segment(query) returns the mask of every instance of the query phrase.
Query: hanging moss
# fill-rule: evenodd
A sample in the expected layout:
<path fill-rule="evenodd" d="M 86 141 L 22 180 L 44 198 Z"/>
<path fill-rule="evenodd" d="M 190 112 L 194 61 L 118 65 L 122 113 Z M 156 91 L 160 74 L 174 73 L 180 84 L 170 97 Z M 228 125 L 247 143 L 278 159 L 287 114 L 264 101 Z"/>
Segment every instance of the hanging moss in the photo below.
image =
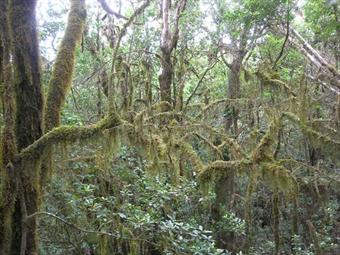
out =
<path fill-rule="evenodd" d="M 291 175 L 287 169 L 274 163 L 262 163 L 260 167 L 261 171 L 260 179 L 263 181 L 270 187 L 274 190 L 277 189 L 287 194 L 297 194 L 298 190 L 298 186 L 296 181 L 294 177 Z"/>
<path fill-rule="evenodd" d="M 318 255 L 322 255 L 323 253 L 321 249 L 319 240 L 317 231 L 316 230 L 313 224 L 310 220 L 308 220 L 306 221 L 310 234 L 311 238 L 314 244 L 315 254 Z"/>
<path fill-rule="evenodd" d="M 327 148 L 330 147 L 331 151 L 335 151 L 335 156 L 340 156 L 339 151 L 340 153 L 340 140 L 334 139 L 328 134 L 322 133 L 315 130 L 311 127 L 308 124 L 308 123 L 295 114 L 290 112 L 284 112 L 283 115 L 286 118 L 296 124 L 300 127 L 302 133 L 309 137 L 314 143 Z"/>
<path fill-rule="evenodd" d="M 202 182 L 207 182 L 218 179 L 228 174 L 229 171 L 233 171 L 241 173 L 249 172 L 248 171 L 251 166 L 251 161 L 245 159 L 243 160 L 236 160 L 228 161 L 218 160 L 211 163 L 204 167 L 202 171 L 200 172 L 198 176 Z"/>
<path fill-rule="evenodd" d="M 277 120 L 271 123 L 266 133 L 261 140 L 258 145 L 253 151 L 251 156 L 254 163 L 258 164 L 259 163 L 266 161 L 271 161 L 273 160 L 271 151 L 270 150 L 271 146 L 274 145 L 276 139 L 274 138 L 277 133 L 278 128 L 279 124 L 275 123 Z"/>
<path fill-rule="evenodd" d="M 39 157 L 45 150 L 49 148 L 53 145 L 60 143 L 64 141 L 69 142 L 74 142 L 78 140 L 91 138 L 96 135 L 101 134 L 104 130 L 116 127 L 121 124 L 119 117 L 115 114 L 111 114 L 97 123 L 92 125 L 86 126 L 62 126 L 55 128 L 49 132 L 44 135 L 33 143 L 21 151 L 16 157 L 17 161 L 24 158 L 29 158 L 34 159 Z"/>

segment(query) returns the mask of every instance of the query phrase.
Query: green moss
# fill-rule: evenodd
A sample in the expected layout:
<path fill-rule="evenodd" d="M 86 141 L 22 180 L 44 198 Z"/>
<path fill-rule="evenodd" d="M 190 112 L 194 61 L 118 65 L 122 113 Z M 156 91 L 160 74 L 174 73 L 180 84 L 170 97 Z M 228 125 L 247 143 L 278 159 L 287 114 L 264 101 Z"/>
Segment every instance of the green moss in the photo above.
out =
<path fill-rule="evenodd" d="M 103 131 L 107 129 L 114 128 L 121 124 L 119 116 L 115 114 L 111 114 L 97 123 L 92 125 L 86 126 L 63 126 L 55 128 L 41 137 L 29 146 L 24 149 L 16 156 L 17 160 L 25 158 L 29 158 L 33 159 L 37 158 L 47 149 L 54 145 L 62 142 L 66 142 L 70 143 L 78 140 L 87 139 L 91 138 L 96 135 L 102 134 L 102 130 Z"/>
<path fill-rule="evenodd" d="M 295 179 L 285 167 L 277 165 L 278 164 L 272 163 L 263 163 L 260 167 L 261 173 L 260 177 L 262 181 L 266 183 L 272 190 L 276 190 L 277 189 L 285 193 L 286 194 L 297 194 L 298 192 L 298 185 Z"/>
<path fill-rule="evenodd" d="M 56 61 L 53 67 L 51 78 L 49 82 L 45 113 L 45 127 L 46 131 L 49 131 L 60 124 L 60 116 L 61 108 L 64 104 L 65 98 L 71 86 L 74 67 L 76 46 L 80 41 L 82 34 L 86 15 L 85 4 L 85 0 L 71 0 L 71 8 L 68 17 L 67 27 L 57 55 Z"/>
<path fill-rule="evenodd" d="M 263 162 L 268 161 L 266 162 L 271 161 L 273 160 L 272 156 L 271 147 L 275 142 L 276 141 L 275 136 L 277 134 L 278 128 L 280 124 L 277 123 L 277 120 L 273 120 L 269 127 L 266 133 L 262 138 L 258 145 L 253 151 L 251 157 L 253 162 L 257 164 Z"/>
<path fill-rule="evenodd" d="M 251 161 L 244 159 L 242 160 L 227 161 L 219 160 L 215 161 L 211 163 L 204 167 L 202 171 L 198 174 L 199 179 L 203 182 L 210 182 L 214 180 L 216 180 L 222 177 L 227 175 L 229 171 L 234 171 L 240 173 L 245 173 L 250 171 L 248 171 L 251 167 Z"/>

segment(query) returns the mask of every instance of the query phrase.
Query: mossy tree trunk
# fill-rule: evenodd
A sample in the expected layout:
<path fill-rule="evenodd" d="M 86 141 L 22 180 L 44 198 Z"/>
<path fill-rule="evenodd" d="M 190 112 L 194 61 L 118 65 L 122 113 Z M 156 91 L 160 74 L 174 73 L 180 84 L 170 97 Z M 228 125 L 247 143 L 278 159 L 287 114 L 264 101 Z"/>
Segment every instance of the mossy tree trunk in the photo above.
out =
<path fill-rule="evenodd" d="M 48 91 L 44 116 L 45 133 L 60 125 L 60 116 L 62 107 L 64 104 L 66 96 L 71 87 L 75 61 L 76 57 L 76 46 L 80 41 L 82 36 L 86 15 L 85 0 L 70 0 L 71 5 L 67 25 L 64 36 L 58 51 L 55 64 L 54 64 L 50 80 L 48 86 Z M 43 159 L 43 163 L 41 167 L 42 171 L 42 185 L 44 186 L 51 173 L 52 167 L 52 148 L 48 148 L 44 153 Z"/>
<path fill-rule="evenodd" d="M 86 16 L 85 4 L 85 0 L 71 0 L 71 8 L 68 17 L 67 27 L 59 49 L 48 87 L 48 93 L 46 101 L 46 106 L 44 119 L 45 121 L 45 131 L 49 131 L 60 125 L 60 118 L 61 108 L 63 105 L 67 94 L 71 87 L 75 60 L 76 55 L 75 50 L 77 45 L 80 41 L 82 36 L 84 24 Z"/>
<path fill-rule="evenodd" d="M 242 33 L 238 49 L 231 63 L 228 63 L 222 53 L 223 61 L 228 68 L 228 82 L 227 97 L 230 99 L 238 99 L 240 96 L 240 75 L 242 62 L 246 52 L 247 40 L 247 30 L 245 29 Z M 215 220 L 219 221 L 222 220 L 221 208 L 224 207 L 228 210 L 232 210 L 231 203 L 233 199 L 235 187 L 235 171 L 238 169 L 234 169 L 234 171 L 230 171 L 218 180 L 215 187 L 216 198 L 214 207 L 216 211 L 214 215 Z M 239 132 L 238 129 L 238 120 L 239 110 L 234 106 L 226 106 L 225 127 L 225 132 L 231 132 L 236 138 Z M 227 231 L 221 231 L 217 237 L 217 246 L 223 249 L 234 250 L 234 233 Z M 230 160 L 226 158 L 225 160 Z"/>
<path fill-rule="evenodd" d="M 1 147 L 2 154 L 1 171 L 0 228 L 0 254 L 37 254 L 38 249 L 37 226 L 34 216 L 26 221 L 27 216 L 37 212 L 41 203 L 41 181 L 40 154 L 36 157 L 17 157 L 16 153 L 20 153 L 39 139 L 43 134 L 43 96 L 41 91 L 39 53 L 35 14 L 36 0 L 12 0 L 10 1 L 1 1 L 0 14 L 2 53 L 1 59 L 4 84 L 4 98 L 6 102 L 4 112 L 4 129 Z M 85 17 L 84 0 L 71 0 L 72 5 L 70 14 L 69 23 L 62 46 L 57 59 L 51 81 L 46 114 L 45 117 L 48 121 L 46 127 L 47 132 L 59 124 L 60 110 L 72 77 L 76 43 L 81 36 L 83 23 Z"/>
<path fill-rule="evenodd" d="M 13 1 L 2 1 L 2 10 L 1 14 L 3 35 L 2 35 L 6 61 L 4 69 L 7 74 L 6 105 L 5 119 L 8 125 L 15 127 L 10 140 L 6 140 L 6 143 L 13 142 L 12 147 L 16 145 L 19 152 L 39 138 L 42 134 L 42 120 L 43 100 L 40 81 L 40 71 L 38 41 L 36 28 L 35 11 L 36 1 L 11 0 Z M 37 250 L 37 244 L 36 221 L 33 219 L 28 222 L 25 222 L 26 215 L 37 212 L 40 198 L 39 189 L 39 160 L 28 160 L 17 162 L 12 162 L 14 155 L 13 148 L 9 151 L 3 143 L 3 148 L 13 155 L 4 158 L 2 171 L 4 175 L 3 183 L 11 185 L 5 185 L 2 190 L 1 219 L 2 228 L 5 230 L 0 238 L 1 254 L 34 254 Z M 15 126 L 12 121 L 14 108 L 12 102 L 12 86 L 14 86 L 16 111 L 15 112 Z M 10 53 L 12 57 L 13 77 L 13 82 L 11 79 L 12 71 L 8 69 L 11 63 L 7 60 Z M 6 38 L 9 34 L 11 38 Z"/>
<path fill-rule="evenodd" d="M 1 50 L 0 63 L 0 75 L 1 73 L 0 82 L 2 90 L 4 125 L 2 132 L 1 145 L 0 179 L 1 183 L 0 214 L 0 254 L 9 254 L 12 234 L 12 228 L 11 224 L 12 220 L 12 215 L 14 207 L 16 194 L 16 185 L 13 170 L 13 166 L 11 163 L 16 152 L 16 144 L 14 131 L 15 127 L 14 118 L 14 92 L 10 51 L 10 43 L 8 22 L 7 13 L 7 1 L 0 1 L 0 46 Z"/>

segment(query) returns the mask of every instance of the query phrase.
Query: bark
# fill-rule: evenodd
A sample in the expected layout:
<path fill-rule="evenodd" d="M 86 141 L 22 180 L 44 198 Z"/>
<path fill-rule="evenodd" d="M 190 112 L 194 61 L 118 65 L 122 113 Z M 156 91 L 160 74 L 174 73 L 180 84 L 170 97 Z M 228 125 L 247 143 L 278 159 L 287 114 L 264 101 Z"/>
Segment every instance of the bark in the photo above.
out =
<path fill-rule="evenodd" d="M 233 169 L 232 169 L 217 181 L 215 185 L 216 200 L 215 200 L 213 212 L 213 217 L 216 221 L 220 221 L 223 217 L 223 212 L 222 207 L 229 211 L 233 208 L 231 203 L 234 192 L 234 188 L 235 176 Z M 216 246 L 221 249 L 226 249 L 230 251 L 234 251 L 233 243 L 234 237 L 234 233 L 227 231 L 222 230 L 217 233 L 216 240 Z"/>
<path fill-rule="evenodd" d="M 228 92 L 227 94 L 229 99 L 236 99 L 240 97 L 240 77 L 241 63 L 242 59 L 238 57 L 232 63 L 228 73 Z M 239 111 L 236 107 L 232 106 L 227 108 L 226 118 L 226 122 L 225 126 L 226 130 L 228 132 L 233 125 L 233 133 L 234 133 L 236 137 L 238 133 L 238 119 Z"/>
<path fill-rule="evenodd" d="M 143 72 L 144 70 L 145 82 L 144 99 L 147 104 L 147 106 L 150 106 L 152 103 L 152 67 L 150 63 L 147 59 L 143 59 L 142 62 Z"/>
<path fill-rule="evenodd" d="M 46 107 L 44 119 L 45 121 L 45 131 L 49 131 L 55 127 L 60 126 L 60 119 L 61 107 L 63 106 L 67 93 L 71 87 L 76 55 L 75 51 L 78 43 L 80 42 L 84 26 L 86 15 L 85 4 L 85 0 L 71 0 L 71 6 L 68 18 L 67 27 L 63 39 L 61 43 L 53 69 L 51 78 L 48 87 L 48 93 L 46 103 Z"/>
<path fill-rule="evenodd" d="M 160 98 L 161 96 L 161 101 L 165 101 L 170 103 L 170 105 L 172 101 L 171 98 L 171 87 L 173 75 L 173 68 L 171 58 L 171 50 L 169 53 L 169 51 L 165 49 L 163 50 L 162 48 L 162 56 L 161 61 L 162 71 L 159 77 L 160 91 L 161 93 Z"/>
<path fill-rule="evenodd" d="M 161 55 L 160 57 L 162 70 L 160 76 L 159 75 L 160 93 L 161 101 L 165 101 L 172 104 L 171 89 L 173 77 L 173 65 L 171 57 L 173 50 L 176 48 L 179 37 L 179 22 L 180 16 L 184 10 L 186 5 L 186 0 L 182 0 L 177 3 L 177 7 L 176 12 L 174 26 L 172 32 L 170 26 L 170 12 L 171 0 L 163 0 L 162 5 L 162 26 L 161 45 L 160 47 L 161 51 Z M 162 109 L 166 111 L 170 109 Z"/>
<path fill-rule="evenodd" d="M 71 3 L 66 30 L 59 49 L 48 86 L 48 92 L 46 102 L 45 113 L 44 117 L 45 133 L 60 125 L 60 116 L 62 107 L 64 104 L 66 96 L 72 85 L 72 80 L 76 55 L 76 46 L 80 43 L 84 27 L 86 15 L 85 0 L 70 0 Z M 41 187 L 42 189 L 50 176 L 52 168 L 52 148 L 47 148 L 43 156 L 43 163 L 41 167 Z"/>
<path fill-rule="evenodd" d="M 240 97 L 240 74 L 242 62 L 246 52 L 247 40 L 247 35 L 248 31 L 246 29 L 242 32 L 240 40 L 240 44 L 234 58 L 231 63 L 228 63 L 222 53 L 222 59 L 223 61 L 229 69 L 228 78 L 228 86 L 227 95 L 228 99 L 236 99 Z M 224 205 L 228 211 L 232 209 L 230 205 L 231 203 L 235 188 L 235 169 L 232 171 L 230 171 L 217 182 L 215 189 L 216 196 L 215 207 L 219 208 Z M 226 106 L 225 129 L 228 133 L 233 125 L 233 133 L 235 137 L 238 135 L 238 119 L 239 111 L 236 107 L 232 106 Z M 217 236 L 217 247 L 225 249 L 233 250 L 234 238 L 234 234 L 231 232 L 226 232 L 226 231 Z M 217 219 L 221 220 L 223 215 L 216 214 Z"/>
<path fill-rule="evenodd" d="M 3 89 L 2 93 L 4 124 L 2 132 L 1 142 L 1 156 L 0 169 L 1 191 L 2 199 L 0 205 L 0 232 L 2 236 L 0 236 L 0 254 L 9 254 L 12 234 L 11 221 L 12 223 L 12 215 L 14 208 L 16 193 L 16 185 L 13 174 L 13 167 L 12 163 L 16 149 L 16 143 L 14 131 L 15 130 L 14 115 L 14 91 L 12 73 L 12 69 L 10 57 L 10 43 L 8 22 L 7 15 L 7 1 L 0 1 L 0 49 L 1 47 L 0 56 L 0 83 Z"/>
<path fill-rule="evenodd" d="M 15 88 L 16 119 L 14 128 L 18 152 L 42 136 L 42 117 L 43 101 L 40 83 L 40 71 L 39 54 L 35 16 L 35 11 L 36 1 L 13 0 L 9 2 L 8 10 L 4 9 L 8 15 L 8 27 L 11 37 L 12 62 L 14 77 L 13 83 Z M 24 224 L 24 220 L 27 213 L 33 213 L 37 211 L 40 197 L 38 185 L 39 181 L 39 166 L 38 161 L 26 161 L 13 164 L 8 162 L 6 169 L 13 172 L 11 178 L 18 191 L 11 194 L 14 204 L 14 208 L 10 208 L 10 214 L 0 216 L 5 218 L 4 227 L 7 231 L 0 237 L 1 251 L 4 254 L 34 254 L 37 249 L 37 244 L 36 221 L 32 220 Z M 7 112 L 5 117 L 10 119 L 10 113 Z"/>

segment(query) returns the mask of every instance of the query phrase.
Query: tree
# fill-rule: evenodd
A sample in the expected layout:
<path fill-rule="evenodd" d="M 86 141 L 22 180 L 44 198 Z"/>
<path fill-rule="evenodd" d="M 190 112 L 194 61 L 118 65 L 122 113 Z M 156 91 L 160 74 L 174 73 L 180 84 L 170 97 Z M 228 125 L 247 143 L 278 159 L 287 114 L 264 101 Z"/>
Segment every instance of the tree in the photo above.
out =
<path fill-rule="evenodd" d="M 36 254 L 38 247 L 36 218 L 27 219 L 28 216 L 38 211 L 41 203 L 41 192 L 42 178 L 49 169 L 40 166 L 41 155 L 35 156 L 20 157 L 20 153 L 39 139 L 44 139 L 43 132 L 43 99 L 41 85 L 39 52 L 35 16 L 36 1 L 19 1 L 2 1 L 1 16 L 2 20 L 1 35 L 4 51 L 3 56 L 4 64 L 6 94 L 9 106 L 5 113 L 7 121 L 4 135 L 2 149 L 3 153 L 1 175 L 2 173 L 2 198 L 0 218 L 1 233 L 0 246 L 1 254 Z M 47 133 L 59 124 L 60 108 L 70 85 L 73 72 L 74 53 L 77 42 L 79 42 L 85 17 L 84 0 L 73 0 L 71 4 L 70 18 L 63 42 L 60 48 L 58 60 L 54 67 L 54 73 L 50 81 L 49 94 L 46 104 L 45 120 L 45 129 Z M 15 97 L 15 134 L 11 134 L 9 129 L 13 127 L 13 112 L 12 97 Z M 13 84 L 11 78 L 11 72 L 9 61 L 9 55 L 13 55 Z M 17 145 L 18 155 L 13 144 Z"/>

